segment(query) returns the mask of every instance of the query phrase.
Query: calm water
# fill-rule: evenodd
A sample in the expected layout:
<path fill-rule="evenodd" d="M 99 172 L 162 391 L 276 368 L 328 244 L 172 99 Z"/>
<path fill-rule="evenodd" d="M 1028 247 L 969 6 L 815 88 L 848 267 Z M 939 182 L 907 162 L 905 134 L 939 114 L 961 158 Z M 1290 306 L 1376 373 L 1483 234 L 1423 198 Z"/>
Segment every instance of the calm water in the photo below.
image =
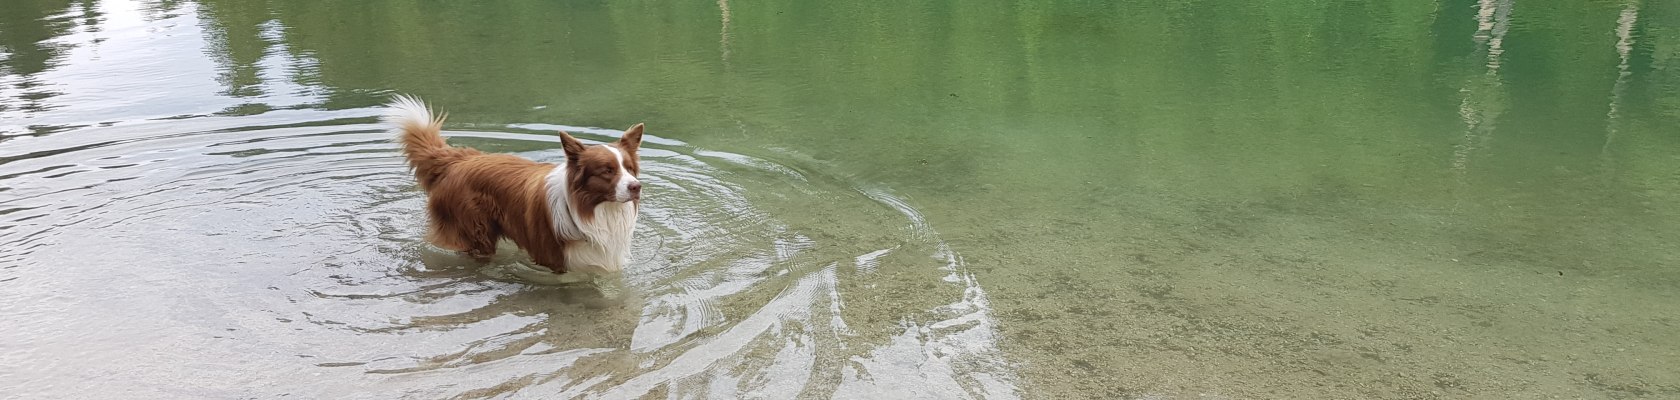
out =
<path fill-rule="evenodd" d="M 659 398 L 1675 398 L 1680 389 L 1680 1 L 1635 1 L 1013 2 L 499 2 L 206 0 L 5 0 L 0 18 L 0 398 L 650 397 Z M 649 126 L 642 178 L 649 186 L 632 264 L 623 276 L 570 287 L 523 283 L 506 272 L 523 261 L 511 250 L 486 265 L 423 244 L 423 198 L 374 116 L 394 90 L 421 95 L 449 113 L 452 142 L 549 161 L 561 160 L 554 128 L 602 142 L 636 121 Z"/>

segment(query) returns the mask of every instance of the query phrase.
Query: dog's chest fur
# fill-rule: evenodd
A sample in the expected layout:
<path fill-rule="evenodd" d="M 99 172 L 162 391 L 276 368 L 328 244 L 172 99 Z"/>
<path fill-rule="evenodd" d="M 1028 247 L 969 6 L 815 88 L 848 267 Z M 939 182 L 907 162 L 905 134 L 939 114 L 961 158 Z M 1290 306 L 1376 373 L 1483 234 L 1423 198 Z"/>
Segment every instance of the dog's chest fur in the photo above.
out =
<path fill-rule="evenodd" d="M 628 255 L 638 215 L 636 202 L 603 202 L 594 206 L 592 217 L 586 220 L 580 216 L 570 195 L 565 165 L 558 165 L 548 176 L 546 180 L 548 201 L 556 236 L 567 243 L 564 252 L 567 272 L 579 271 L 595 273 L 618 272 L 628 261 Z"/>

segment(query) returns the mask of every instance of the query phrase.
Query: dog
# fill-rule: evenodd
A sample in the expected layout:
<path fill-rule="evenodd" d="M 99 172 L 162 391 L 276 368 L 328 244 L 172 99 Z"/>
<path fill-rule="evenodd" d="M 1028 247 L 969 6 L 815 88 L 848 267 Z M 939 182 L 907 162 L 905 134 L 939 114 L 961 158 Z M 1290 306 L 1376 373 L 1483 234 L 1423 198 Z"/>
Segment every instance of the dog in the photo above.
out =
<path fill-rule="evenodd" d="M 465 253 L 482 262 L 494 255 L 498 241 L 506 238 L 528 254 L 533 262 L 559 275 L 574 271 L 594 273 L 619 272 L 628 261 L 628 254 L 638 214 L 641 189 L 638 152 L 645 126 L 639 123 L 626 130 L 616 142 L 587 146 L 562 130 L 558 134 L 565 157 L 564 164 L 542 163 L 509 154 L 484 153 L 473 148 L 448 146 L 440 132 L 445 116 L 437 116 L 416 96 L 395 95 L 381 121 L 389 125 L 420 187 L 426 192 L 429 223 L 427 241 L 439 247 Z"/>

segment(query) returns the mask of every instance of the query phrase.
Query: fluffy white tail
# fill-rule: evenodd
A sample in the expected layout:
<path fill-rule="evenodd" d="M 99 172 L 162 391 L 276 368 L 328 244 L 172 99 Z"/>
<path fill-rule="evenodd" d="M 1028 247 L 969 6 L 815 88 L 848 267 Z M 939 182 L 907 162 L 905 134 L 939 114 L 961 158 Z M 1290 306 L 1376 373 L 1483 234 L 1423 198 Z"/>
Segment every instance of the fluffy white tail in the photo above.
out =
<path fill-rule="evenodd" d="M 444 116 L 435 117 L 429 108 L 418 98 L 407 95 L 396 95 L 388 105 L 388 109 L 381 119 L 384 123 L 392 126 L 395 136 L 393 140 L 400 144 L 410 166 L 414 168 L 416 177 L 422 187 L 428 188 L 441 176 L 448 165 L 476 152 L 469 149 L 458 149 L 448 146 L 441 134 Z"/>

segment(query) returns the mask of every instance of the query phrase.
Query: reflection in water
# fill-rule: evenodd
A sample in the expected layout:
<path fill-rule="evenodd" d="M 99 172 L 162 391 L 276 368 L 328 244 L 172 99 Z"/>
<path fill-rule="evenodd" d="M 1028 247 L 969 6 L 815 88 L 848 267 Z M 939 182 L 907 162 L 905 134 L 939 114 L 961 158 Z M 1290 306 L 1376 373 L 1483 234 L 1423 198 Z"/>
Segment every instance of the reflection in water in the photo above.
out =
<path fill-rule="evenodd" d="M 58 94 L 37 76 L 59 62 L 70 45 L 54 41 L 80 26 L 77 19 L 71 18 L 68 9 L 74 4 L 68 0 L 25 0 L 7 3 L 0 13 L 0 115 L 43 112 L 52 108 L 45 100 Z M 10 126 L 13 122 L 0 123 L 0 141 L 12 136 L 25 133 L 40 134 L 49 133 L 53 128 L 41 126 Z M 97 26 L 99 16 L 87 3 L 81 3 L 83 22 L 90 26 Z"/>
<path fill-rule="evenodd" d="M 1453 168 L 1461 177 L 1468 172 L 1474 153 L 1481 150 L 1485 150 L 1495 131 L 1495 123 L 1504 109 L 1505 98 L 1499 72 L 1502 61 L 1504 38 L 1509 29 L 1512 0 L 1481 0 L 1476 13 L 1477 28 L 1473 36 L 1479 54 L 1485 54 L 1485 73 L 1470 80 L 1460 91 L 1462 95 L 1459 112 L 1467 131 L 1453 153 Z"/>
<path fill-rule="evenodd" d="M 308 57 L 286 55 L 279 23 L 261 18 L 262 7 L 239 6 L 247 2 L 215 2 L 190 3 L 175 1 L 119 0 L 66 3 L 31 2 L 7 3 L 0 15 L 0 40 L 6 40 L 0 68 L 0 116 L 0 139 L 20 134 L 43 135 L 81 127 L 111 125 L 129 121 L 215 114 L 243 115 L 281 108 L 298 108 L 320 103 L 321 89 L 309 80 L 314 66 Z"/>
<path fill-rule="evenodd" d="M 1617 39 L 1615 46 L 1619 59 L 1617 66 L 1618 72 L 1610 94 L 1609 110 L 1606 115 L 1607 129 L 1604 141 L 1600 151 L 1600 156 L 1607 164 L 1610 159 L 1610 149 L 1615 140 L 1621 124 L 1621 109 L 1626 90 L 1627 80 L 1632 73 L 1629 64 L 1631 52 L 1634 45 L 1633 28 L 1638 19 L 1639 4 L 1637 0 L 1626 0 L 1624 7 L 1618 16 L 1615 32 Z"/>
<path fill-rule="evenodd" d="M 729 70 L 730 44 L 730 32 L 731 18 L 728 0 L 718 0 L 718 6 L 720 11 L 721 25 L 719 36 L 719 46 L 721 53 L 721 61 L 725 69 Z"/>
<path fill-rule="evenodd" d="M 264 112 L 276 108 L 301 108 L 314 105 L 326 93 L 311 81 L 315 64 L 307 55 L 295 55 L 285 42 L 284 27 L 272 14 L 266 1 L 239 1 L 203 0 L 195 3 L 206 38 L 204 54 L 217 63 L 216 81 L 224 88 L 218 94 L 241 100 L 239 104 L 229 106 L 217 113 L 225 115 L 244 115 Z"/>

